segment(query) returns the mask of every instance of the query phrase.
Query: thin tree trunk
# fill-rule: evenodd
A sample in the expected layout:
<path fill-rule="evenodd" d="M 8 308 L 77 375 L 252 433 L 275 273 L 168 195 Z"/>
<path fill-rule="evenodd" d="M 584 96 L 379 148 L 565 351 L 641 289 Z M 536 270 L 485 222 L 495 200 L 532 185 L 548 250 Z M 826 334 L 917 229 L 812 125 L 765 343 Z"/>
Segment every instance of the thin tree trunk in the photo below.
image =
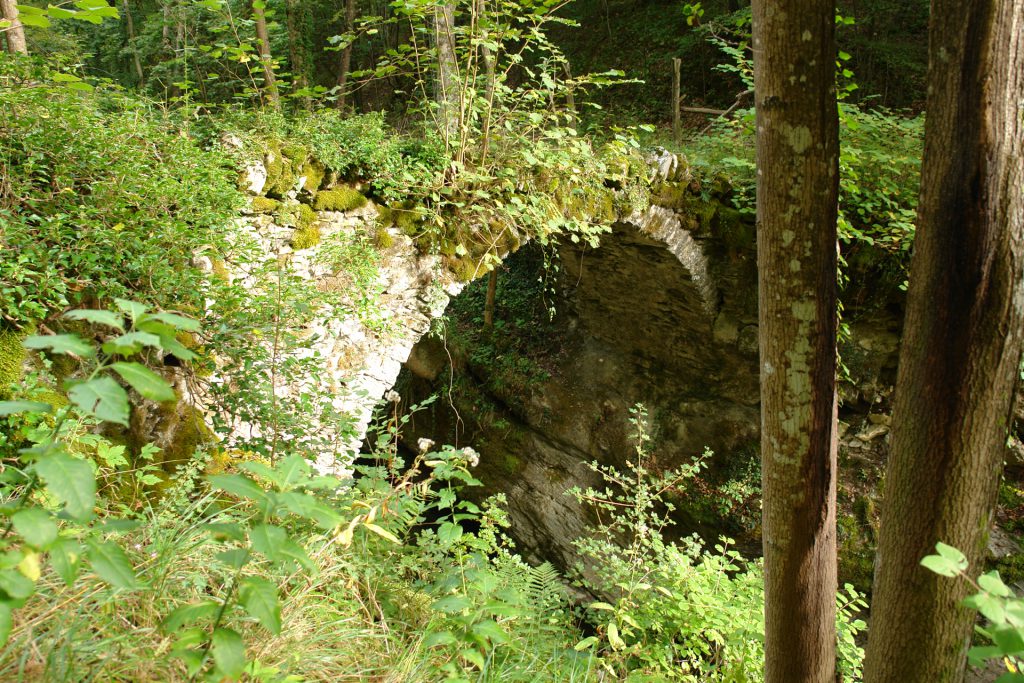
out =
<path fill-rule="evenodd" d="M 485 0 L 478 0 L 477 5 L 478 24 L 480 28 L 481 43 L 480 48 L 481 60 L 484 66 L 485 76 L 485 98 L 480 160 L 482 164 L 486 162 L 490 146 L 493 108 L 496 82 L 495 63 L 495 56 L 487 45 L 483 43 L 489 39 L 489 22 L 487 17 L 486 4 Z"/>
<path fill-rule="evenodd" d="M 267 98 L 273 108 L 280 109 L 280 100 L 273 68 L 268 31 L 265 14 L 265 4 L 263 0 L 253 0 L 252 7 L 259 52 L 264 74 L 265 87 Z"/>
<path fill-rule="evenodd" d="M 290 63 L 292 74 L 292 81 L 295 88 L 304 90 L 308 87 L 307 64 L 305 47 L 303 43 L 302 26 L 302 13 L 299 0 L 286 0 L 286 16 Z M 303 108 L 309 110 L 312 104 L 309 95 L 304 95 L 301 99 Z"/>
<path fill-rule="evenodd" d="M 12 54 L 28 54 L 27 45 L 23 26 L 19 18 L 19 13 L 16 4 L 16 0 L 0 0 L 0 15 L 5 20 L 10 22 L 10 26 L 3 32 L 6 39 L 7 47 L 7 51 Z"/>
<path fill-rule="evenodd" d="M 137 85 L 140 89 L 144 84 L 144 73 L 142 67 L 136 42 L 136 37 L 133 18 L 130 8 L 129 0 L 123 0 L 123 8 L 125 19 L 129 48 L 132 54 L 133 63 L 137 78 Z"/>
<path fill-rule="evenodd" d="M 835 680 L 836 537 L 835 533 L 836 441 L 836 233 L 838 182 L 838 114 L 834 86 L 835 43 L 833 2 L 826 0 L 756 0 L 753 5 L 757 132 L 757 198 L 764 574 L 765 588 L 765 682 L 770 683 L 823 683 Z"/>
<path fill-rule="evenodd" d="M 962 681 L 974 613 L 960 605 L 968 586 L 927 571 L 918 564 L 939 540 L 963 550 L 975 575 L 981 570 L 1009 425 L 1024 333 L 1024 124 L 1019 110 L 1024 97 L 1024 0 L 933 0 L 931 7 L 927 115 L 917 227 L 897 381 L 865 676 L 867 682 L 920 681 L 939 683 Z"/>
<path fill-rule="evenodd" d="M 673 58 L 672 104 L 673 126 L 673 138 L 676 144 L 681 143 L 681 115 L 680 106 L 681 58 Z"/>
<path fill-rule="evenodd" d="M 458 142 L 459 120 L 459 106 L 458 79 L 454 40 L 454 6 L 445 2 L 437 4 L 434 10 L 434 36 L 438 70 L 436 86 L 437 118 L 439 130 L 449 151 Z"/>
<path fill-rule="evenodd" d="M 347 90 L 348 76 L 351 69 L 352 45 L 350 41 L 342 50 L 338 79 L 339 94 L 335 104 L 339 110 L 345 110 L 347 102 Z M 356 14 L 356 9 L 355 0 L 346 0 L 345 13 L 345 32 L 349 34 L 353 33 Z"/>
<path fill-rule="evenodd" d="M 496 297 L 496 289 L 498 277 L 498 271 L 496 266 L 491 271 L 489 275 L 484 311 L 484 321 L 483 326 L 485 330 L 489 330 L 493 329 L 494 323 L 495 303 Z"/>

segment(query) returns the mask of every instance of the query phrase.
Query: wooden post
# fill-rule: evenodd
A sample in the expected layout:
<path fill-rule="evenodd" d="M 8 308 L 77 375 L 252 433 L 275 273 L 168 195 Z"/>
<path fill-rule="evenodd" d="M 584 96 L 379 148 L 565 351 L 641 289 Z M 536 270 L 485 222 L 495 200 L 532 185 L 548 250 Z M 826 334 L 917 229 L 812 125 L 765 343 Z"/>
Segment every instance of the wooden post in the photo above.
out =
<path fill-rule="evenodd" d="M 680 102 L 681 61 L 681 58 L 673 58 L 672 110 L 673 114 L 673 138 L 676 144 L 681 144 L 681 125 Z"/>

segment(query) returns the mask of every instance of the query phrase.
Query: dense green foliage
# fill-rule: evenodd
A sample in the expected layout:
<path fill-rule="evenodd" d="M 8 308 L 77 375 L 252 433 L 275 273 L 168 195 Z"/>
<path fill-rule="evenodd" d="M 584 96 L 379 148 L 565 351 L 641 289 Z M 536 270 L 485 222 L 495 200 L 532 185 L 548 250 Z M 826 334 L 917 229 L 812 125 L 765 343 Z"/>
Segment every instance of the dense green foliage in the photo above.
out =
<path fill-rule="evenodd" d="M 0 56 L 0 637 L 0 678 L 32 680 L 177 680 L 758 681 L 763 678 L 763 579 L 757 558 L 743 557 L 729 540 L 672 539 L 668 526 L 683 517 L 741 533 L 758 533 L 759 471 L 747 454 L 735 454 L 725 471 L 709 475 L 705 455 L 674 471 L 652 473 L 643 413 L 633 416 L 638 451 L 627 473 L 594 462 L 602 487 L 570 491 L 602 521 L 575 544 L 584 562 L 563 575 L 550 565 L 531 566 L 515 553 L 501 499 L 470 503 L 474 449 L 400 444 L 401 430 L 422 406 L 384 405 L 362 456 L 349 450 L 354 418 L 337 407 L 338 382 L 313 349 L 316 324 L 348 317 L 382 340 L 399 333 L 381 310 L 380 264 L 396 240 L 407 238 L 459 280 L 475 280 L 532 239 L 539 273 L 526 287 L 499 279 L 498 297 L 513 315 L 481 330 L 487 287 L 476 282 L 454 306 L 466 326 L 448 331 L 452 349 L 486 372 L 487 389 L 499 397 L 531 392 L 548 377 L 547 358 L 563 351 L 551 337 L 558 240 L 596 244 L 611 223 L 649 206 L 651 187 L 639 140 L 681 151 L 690 166 L 686 181 L 653 188 L 685 210 L 715 202 L 715 220 L 746 238 L 755 203 L 753 111 L 739 106 L 725 118 L 689 113 L 683 142 L 641 121 L 667 122 L 672 56 L 684 58 L 683 103 L 727 108 L 750 85 L 749 14 L 743 3 L 546 2 L 454 3 L 453 61 L 458 97 L 438 101 L 432 4 L 357 2 L 358 21 L 348 30 L 341 8 L 307 0 L 267 0 L 272 68 L 285 103 L 274 107 L 255 36 L 254 3 L 240 0 L 108 4 L 86 0 L 74 6 L 24 9 L 32 58 Z M 845 276 L 905 285 L 917 201 L 923 115 L 888 107 L 920 108 L 925 4 L 870 0 L 839 21 L 842 136 L 840 234 Z M 985 574 L 970 605 L 988 618 L 994 647 L 973 652 L 977 658 L 1020 657 L 1020 605 L 998 577 Z M 859 680 L 865 598 L 848 585 L 838 597 L 840 671 L 845 680 Z M 322 211 L 347 217 L 361 211 L 376 217 L 368 229 L 322 231 Z M 353 48 L 346 112 L 334 109 L 340 48 Z M 343 284 L 322 292 L 296 274 L 294 263 L 307 261 Z M 159 446 L 146 440 L 145 420 L 176 426 L 175 439 Z M 239 217 L 282 228 L 276 242 L 239 230 Z M 309 463 L 328 452 L 342 468 L 338 477 L 316 474 Z M 254 165 L 266 172 L 266 184 L 246 197 L 244 168 Z M 862 582 L 870 579 L 872 549 L 857 548 Z M 840 540 L 858 544 L 863 536 L 842 527 Z M 870 526 L 871 509 L 847 517 Z M 490 407 L 483 397 L 474 406 L 485 420 Z M 280 386 L 303 388 L 281 401 Z"/>
<path fill-rule="evenodd" d="M 200 280 L 188 264 L 192 254 L 207 249 L 221 259 L 227 247 L 225 227 L 242 205 L 226 157 L 200 148 L 176 130 L 182 123 L 154 106 L 115 93 L 87 97 L 59 88 L 0 89 L 0 105 L 6 113 L 0 126 L 0 169 L 6 182 L 0 185 L 0 242 L 9 257 L 0 261 L 1 316 L 15 327 L 46 319 L 55 309 L 119 297 L 131 297 L 195 313 L 202 303 Z"/>

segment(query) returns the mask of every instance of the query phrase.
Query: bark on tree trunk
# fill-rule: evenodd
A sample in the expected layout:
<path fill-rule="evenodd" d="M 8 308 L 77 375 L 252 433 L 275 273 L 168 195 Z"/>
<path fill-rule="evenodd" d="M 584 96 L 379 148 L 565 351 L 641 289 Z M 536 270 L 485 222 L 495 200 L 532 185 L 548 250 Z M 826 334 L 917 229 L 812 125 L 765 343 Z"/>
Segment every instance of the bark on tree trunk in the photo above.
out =
<path fill-rule="evenodd" d="M 264 75 L 266 96 L 272 107 L 280 110 L 280 100 L 274 73 L 265 13 L 265 5 L 263 0 L 253 0 L 252 7 L 258 46 Z"/>
<path fill-rule="evenodd" d="M 136 39 L 133 17 L 130 9 L 129 0 L 123 0 L 123 8 L 129 46 L 132 55 L 134 67 L 138 81 L 137 85 L 140 89 L 144 84 L 144 75 L 137 47 L 135 43 Z"/>
<path fill-rule="evenodd" d="M 1007 436 L 1024 334 L 1024 121 L 1024 0 L 932 0 L 927 110 L 920 202 L 896 391 L 865 679 L 870 683 L 913 680 L 939 683 L 962 680 L 974 613 L 959 604 L 968 587 L 962 582 L 940 577 L 918 565 L 939 540 L 959 548 L 968 556 L 972 575 L 980 572 Z"/>
<path fill-rule="evenodd" d="M 497 265 L 491 271 L 489 275 L 488 284 L 486 295 L 484 313 L 484 321 L 483 326 L 485 330 L 489 330 L 493 329 L 494 323 L 495 304 L 496 296 L 496 288 L 498 276 Z"/>
<path fill-rule="evenodd" d="M 763 537 L 765 596 L 765 680 L 769 683 L 822 683 L 835 680 L 836 539 L 835 535 L 836 455 L 836 232 L 838 184 L 838 114 L 834 87 L 836 51 L 834 28 L 834 3 L 827 0 L 757 0 L 753 4 L 757 132 L 757 203 L 762 433 Z"/>
<path fill-rule="evenodd" d="M 455 54 L 454 37 L 454 8 L 451 4 L 441 3 L 436 6 L 434 12 L 434 36 L 438 62 L 437 66 L 436 99 L 438 106 L 437 120 L 439 129 L 448 150 L 458 144 L 459 118 L 459 81 Z"/>
<path fill-rule="evenodd" d="M 351 42 L 342 50 L 338 79 L 339 94 L 335 104 L 339 110 L 344 110 L 347 103 L 347 89 L 348 75 L 351 69 L 352 44 Z M 345 13 L 345 32 L 351 34 L 354 30 L 354 25 L 356 13 L 355 0 L 346 0 Z"/>
<path fill-rule="evenodd" d="M 289 42 L 289 54 L 293 86 L 298 89 L 305 89 L 308 85 L 305 47 L 303 43 L 302 30 L 302 9 L 298 0 L 286 0 L 286 17 Z M 301 98 L 303 108 L 307 110 L 311 109 L 312 103 L 310 98 L 307 94 Z"/>
<path fill-rule="evenodd" d="M 19 13 L 16 4 L 16 0 L 0 0 L 0 15 L 5 20 L 9 21 L 11 25 L 3 32 L 6 39 L 7 51 L 12 54 L 28 54 L 27 45 L 23 26 L 19 18 Z"/>

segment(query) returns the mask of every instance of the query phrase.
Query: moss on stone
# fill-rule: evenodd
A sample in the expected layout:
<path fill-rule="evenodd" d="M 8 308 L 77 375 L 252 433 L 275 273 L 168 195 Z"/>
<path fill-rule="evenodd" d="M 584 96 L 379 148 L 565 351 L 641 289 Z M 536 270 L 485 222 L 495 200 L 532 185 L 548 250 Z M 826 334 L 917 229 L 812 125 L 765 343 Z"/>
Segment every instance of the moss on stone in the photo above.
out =
<path fill-rule="evenodd" d="M 460 282 L 469 282 L 487 272 L 487 268 L 481 266 L 475 259 L 470 256 L 464 257 L 446 257 L 446 261 L 451 271 Z"/>
<path fill-rule="evenodd" d="M 400 203 L 392 205 L 390 209 L 394 225 L 400 229 L 402 233 L 408 236 L 413 237 L 417 236 L 421 231 L 423 224 L 423 212 L 412 202 L 407 200 Z"/>
<path fill-rule="evenodd" d="M 253 212 L 262 214 L 271 213 L 277 210 L 280 205 L 279 201 L 265 197 L 257 196 L 252 199 L 251 208 Z"/>
<path fill-rule="evenodd" d="M 335 188 L 316 193 L 313 202 L 313 208 L 319 211 L 347 211 L 362 207 L 367 203 L 367 198 L 352 187 L 342 185 Z"/>
<path fill-rule="evenodd" d="M 298 229 L 294 232 L 291 241 L 292 247 L 296 250 L 300 250 L 310 248 L 319 244 L 321 237 L 321 233 L 318 225 L 315 223 L 306 227 Z"/>
<path fill-rule="evenodd" d="M 299 171 L 299 175 L 305 179 L 303 183 L 302 189 L 311 194 L 315 194 L 320 188 L 323 182 L 326 170 L 323 164 L 311 157 L 302 164 Z"/>
<path fill-rule="evenodd" d="M 229 283 L 231 279 L 230 272 L 226 266 L 226 262 L 223 259 L 215 258 L 211 260 L 212 273 L 214 277 L 223 282 Z"/>
<path fill-rule="evenodd" d="M 10 395 L 10 387 L 21 378 L 25 361 L 27 356 L 27 350 L 21 345 L 27 334 L 8 329 L 0 329 L 0 400 L 6 400 Z"/>
<path fill-rule="evenodd" d="M 317 220 L 317 216 L 314 210 L 306 204 L 299 204 L 298 209 L 298 215 L 296 221 L 296 227 L 300 229 L 306 229 L 313 225 Z"/>
<path fill-rule="evenodd" d="M 216 439 L 213 433 L 206 424 L 200 411 L 193 406 L 183 402 L 171 403 L 167 404 L 169 410 L 173 411 L 177 419 L 170 440 L 164 447 L 162 453 L 162 465 L 164 470 L 171 472 L 192 460 L 197 449 L 216 443 Z"/>
<path fill-rule="evenodd" d="M 394 217 L 392 209 L 386 206 L 380 205 L 376 207 L 377 209 L 377 220 L 378 224 L 384 227 L 390 227 L 394 225 Z"/>
<path fill-rule="evenodd" d="M 394 240 L 386 227 L 379 225 L 375 229 L 373 238 L 374 244 L 378 249 L 383 250 L 387 249 L 393 246 Z"/>
<path fill-rule="evenodd" d="M 267 181 L 265 185 L 265 194 L 270 197 L 282 198 L 295 188 L 298 182 L 300 172 L 308 162 L 310 152 L 300 145 L 271 140 L 267 142 L 267 148 L 264 159 L 264 164 L 267 171 Z"/>
<path fill-rule="evenodd" d="M 279 141 L 271 140 L 266 143 L 266 148 L 263 159 L 264 167 L 267 173 L 267 177 L 264 187 L 264 194 L 268 193 L 270 189 L 276 186 L 282 175 L 285 163 Z"/>

